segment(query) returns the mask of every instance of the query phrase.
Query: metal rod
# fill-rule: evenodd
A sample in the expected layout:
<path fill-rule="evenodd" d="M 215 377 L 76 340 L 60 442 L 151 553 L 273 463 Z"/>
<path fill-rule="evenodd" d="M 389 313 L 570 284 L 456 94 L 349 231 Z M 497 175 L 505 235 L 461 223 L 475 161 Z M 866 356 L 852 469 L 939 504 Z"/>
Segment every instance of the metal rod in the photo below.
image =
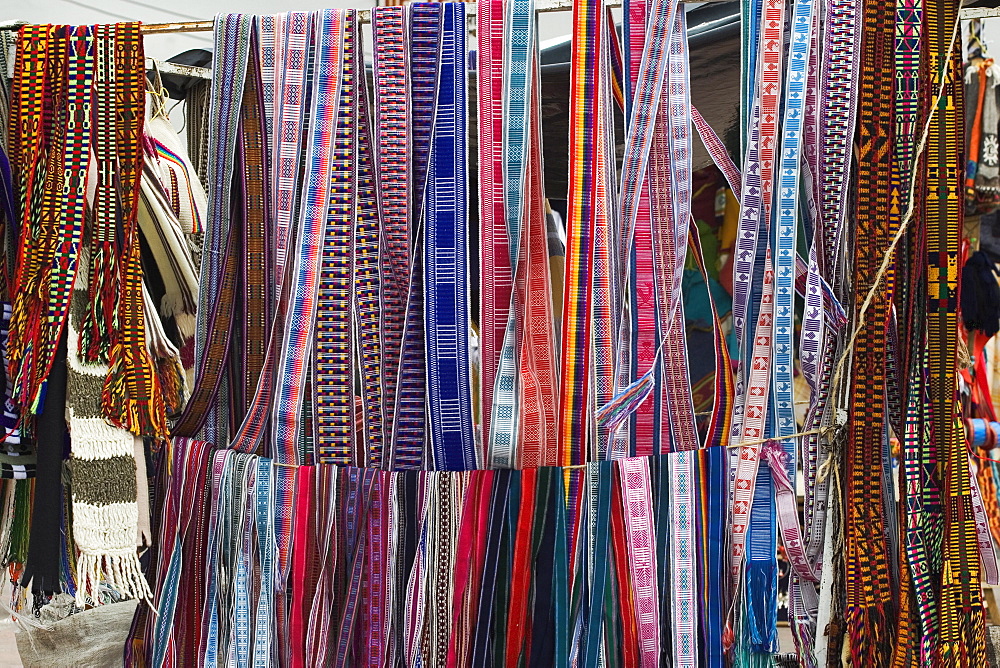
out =
<path fill-rule="evenodd" d="M 962 20 L 980 19 L 985 18 L 1000 17 L 1000 8 L 978 7 L 962 8 L 959 15 Z"/>

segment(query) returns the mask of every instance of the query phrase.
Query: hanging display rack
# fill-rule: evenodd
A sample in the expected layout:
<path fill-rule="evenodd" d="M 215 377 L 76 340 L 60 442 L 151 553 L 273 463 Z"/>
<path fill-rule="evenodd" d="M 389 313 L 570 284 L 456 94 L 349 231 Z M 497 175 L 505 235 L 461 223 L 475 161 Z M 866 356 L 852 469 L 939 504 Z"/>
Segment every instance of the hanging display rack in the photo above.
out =
<path fill-rule="evenodd" d="M 162 34 L 204 32 L 211 32 L 214 27 L 214 20 L 161 23 L 145 23 L 140 27 L 143 34 Z M 172 63 L 147 58 L 150 68 L 154 67 L 162 74 L 176 75 L 193 78 L 211 79 L 211 69 Z M 538 0 L 535 4 L 535 13 L 552 13 L 573 10 L 573 0 Z M 28 22 L 20 21 L 0 22 L 0 30 L 15 30 Z M 360 9 L 358 13 L 358 19 L 361 24 L 371 23 L 371 9 Z M 467 11 L 474 29 L 476 3 L 468 3 Z M 724 2 L 728 0 L 679 0 L 685 3 Z M 607 0 L 606 7 L 621 7 L 621 0 Z"/>

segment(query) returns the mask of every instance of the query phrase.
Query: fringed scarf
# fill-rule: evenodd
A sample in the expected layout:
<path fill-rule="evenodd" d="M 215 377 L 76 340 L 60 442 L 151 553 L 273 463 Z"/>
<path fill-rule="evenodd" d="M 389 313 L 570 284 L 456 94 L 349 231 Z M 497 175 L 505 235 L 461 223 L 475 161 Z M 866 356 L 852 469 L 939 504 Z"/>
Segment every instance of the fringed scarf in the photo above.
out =
<path fill-rule="evenodd" d="M 70 429 L 71 447 L 70 462 L 73 534 L 79 552 L 75 574 L 77 583 L 76 600 L 81 607 L 90 600 L 99 603 L 98 591 L 102 580 L 126 597 L 147 598 L 151 596 L 139 562 L 136 547 L 141 541 L 139 534 L 138 478 L 135 436 L 128 431 L 111 425 L 102 417 L 101 394 L 108 372 L 107 365 L 87 363 L 78 352 L 79 338 L 78 329 L 87 308 L 87 257 L 82 257 L 67 330 L 67 350 L 68 382 L 66 411 Z M 145 477 L 144 458 L 141 476 Z"/>

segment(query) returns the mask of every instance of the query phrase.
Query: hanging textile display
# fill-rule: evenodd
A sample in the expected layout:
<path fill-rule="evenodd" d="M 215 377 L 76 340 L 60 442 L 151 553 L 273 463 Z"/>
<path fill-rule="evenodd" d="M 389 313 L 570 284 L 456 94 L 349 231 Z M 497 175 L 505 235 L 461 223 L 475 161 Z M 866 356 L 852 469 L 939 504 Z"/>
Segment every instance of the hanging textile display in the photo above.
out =
<path fill-rule="evenodd" d="M 0 164 L 0 335 L 5 393 L 0 469 L 0 546 L 15 614 L 38 613 L 58 593 L 70 594 L 79 608 L 140 598 L 123 654 L 125 666 L 653 666 L 762 668 L 793 652 L 798 665 L 981 666 L 988 660 L 983 584 L 1000 584 L 1000 434 L 991 385 L 1000 300 L 1000 272 L 964 231 L 964 214 L 988 209 L 996 159 L 996 68 L 987 56 L 961 69 L 959 4 L 944 0 L 747 0 L 741 3 L 739 102 L 731 130 L 715 127 L 716 110 L 691 100 L 704 94 L 704 58 L 696 52 L 705 16 L 679 0 L 626 0 L 618 17 L 605 0 L 574 1 L 565 89 L 554 95 L 533 0 L 481 0 L 215 17 L 213 55 L 210 84 L 187 97 L 190 147 L 175 133 L 159 65 L 148 70 L 142 25 L 23 25 L 3 35 Z M 549 123 L 569 140 L 554 144 Z"/>

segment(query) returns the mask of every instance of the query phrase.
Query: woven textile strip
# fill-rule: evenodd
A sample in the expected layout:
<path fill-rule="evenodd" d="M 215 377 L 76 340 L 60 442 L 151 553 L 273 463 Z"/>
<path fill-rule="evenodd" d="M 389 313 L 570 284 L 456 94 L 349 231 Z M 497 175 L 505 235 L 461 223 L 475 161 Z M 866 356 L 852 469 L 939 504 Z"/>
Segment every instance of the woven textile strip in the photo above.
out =
<path fill-rule="evenodd" d="M 633 84 L 634 92 L 630 102 L 630 111 L 619 195 L 622 220 L 619 242 L 630 246 L 633 242 L 634 232 L 640 209 L 641 199 L 653 138 L 653 130 L 664 89 L 666 85 L 671 43 L 670 35 L 672 31 L 677 8 L 677 0 L 655 0 L 651 5 L 644 32 L 630 28 L 640 35 L 645 34 L 644 45 Z M 629 249 L 624 246 L 618 249 L 618 271 L 624 272 Z M 617 280 L 624 282 L 626 276 L 620 275 Z"/>
<path fill-rule="evenodd" d="M 200 288 L 211 299 L 218 294 L 218 286 L 222 273 L 220 264 L 226 256 L 224 252 L 232 213 L 231 200 L 239 123 L 239 111 L 242 100 L 249 52 L 252 17 L 242 14 L 221 14 L 216 18 L 215 33 L 215 52 L 220 55 L 214 59 L 213 74 L 214 83 L 210 116 L 213 120 L 209 128 L 209 145 L 212 149 L 208 175 L 209 191 L 209 218 L 204 245 L 204 255 L 199 282 Z M 199 308 L 196 344 L 196 367 L 203 359 L 210 313 Z"/>
<path fill-rule="evenodd" d="M 529 564 L 532 553 L 532 535 L 535 530 L 534 522 L 537 504 L 543 503 L 543 491 L 539 489 L 538 469 L 527 469 L 520 472 L 520 492 L 518 502 L 518 509 L 511 553 L 513 557 L 510 567 L 510 597 L 505 616 L 507 631 L 501 652 L 505 655 L 505 665 L 511 668 L 516 667 L 522 654 L 530 654 L 524 651 L 527 632 L 528 599 L 530 595 L 532 576 Z"/>
<path fill-rule="evenodd" d="M 325 464 L 355 464 L 354 347 L 353 314 L 356 207 L 358 194 L 358 88 L 361 77 L 356 68 L 357 28 L 353 13 L 346 18 L 342 43 L 342 73 L 336 89 L 328 91 L 338 102 L 332 149 L 328 157 L 329 191 L 323 187 L 316 195 L 329 197 L 324 235 L 322 239 L 319 289 L 316 308 L 314 375 L 314 425 L 317 462 Z"/>
<path fill-rule="evenodd" d="M 626 332 L 619 331 L 620 355 L 629 355 L 630 370 L 624 364 L 621 371 L 628 369 L 632 378 L 640 376 L 643 368 L 653 367 L 658 375 L 660 367 L 652 362 L 658 345 L 656 322 L 652 252 L 652 229 L 648 188 L 643 188 L 640 193 L 634 236 L 633 256 L 627 259 L 635 264 L 634 270 L 626 272 L 630 322 L 622 322 L 622 327 L 631 326 L 630 341 L 622 341 Z M 646 40 L 646 1 L 630 0 L 623 13 L 623 88 L 625 117 L 631 119 L 631 110 Z M 643 403 L 637 408 L 630 427 L 632 433 L 629 455 L 649 455 L 659 450 L 659 408 L 663 402 L 654 400 Z M 617 454 L 628 434 L 622 429 L 616 433 L 612 448 Z M 630 376 L 620 376 L 617 391 L 622 392 Z M 654 396 L 659 397 L 658 386 L 654 385 Z"/>
<path fill-rule="evenodd" d="M 593 195 L 593 233 L 594 237 L 592 307 L 593 395 L 591 408 L 604 406 L 614 398 L 617 383 L 616 364 L 620 363 L 616 339 L 619 329 L 621 309 L 617 294 L 615 221 L 613 207 L 616 199 L 612 142 L 613 119 L 611 105 L 604 103 L 602 112 L 596 115 L 598 141 L 604 140 L 609 146 L 596 152 L 595 172 L 598 176 Z M 612 42 L 609 15 L 605 9 L 605 17 L 599 25 L 599 47 L 602 54 L 599 64 L 605 95 L 602 99 L 607 100 L 614 87 L 611 80 L 611 56 L 609 52 Z M 598 422 L 590 455 L 603 458 L 609 456 L 611 437 L 610 427 Z"/>
<path fill-rule="evenodd" d="M 354 272 L 357 354 L 362 372 L 362 403 L 364 430 L 362 443 L 365 447 L 355 455 L 358 465 L 379 466 L 383 460 L 384 434 L 383 399 L 382 384 L 384 347 L 380 337 L 382 314 L 380 268 L 383 224 L 375 169 L 370 100 L 366 76 L 360 76 L 358 84 L 359 117 L 357 215 L 355 234 Z M 364 72 L 363 51 L 360 47 L 356 50 L 356 71 Z"/>
<path fill-rule="evenodd" d="M 664 397 L 669 418 L 671 445 L 673 450 L 690 450 L 698 447 L 699 440 L 695 424 L 687 357 L 687 344 L 682 315 L 683 305 L 681 283 L 685 261 L 691 202 L 691 141 L 690 90 L 685 13 L 678 12 L 671 31 L 669 77 L 666 104 L 661 111 L 659 122 L 665 125 L 669 142 L 669 164 L 666 172 L 657 164 L 652 185 L 653 210 L 668 222 L 657 226 L 654 240 L 657 258 L 655 268 L 659 280 L 660 331 L 665 333 L 662 361 L 664 369 Z M 664 180 L 668 173 L 671 187 Z"/>
<path fill-rule="evenodd" d="M 376 171 L 380 188 L 385 242 L 381 259 L 383 374 L 382 394 L 384 403 L 385 432 L 391 436 L 396 419 L 396 396 L 410 268 L 409 240 L 411 223 L 409 188 L 411 178 L 409 156 L 410 137 L 408 79 L 408 55 L 406 47 L 406 16 L 402 7 L 376 8 L 373 13 L 374 53 Z M 388 466 L 391 462 L 391 449 L 386 448 L 381 465 Z"/>
<path fill-rule="evenodd" d="M 964 435 L 956 423 L 956 357 L 958 329 L 957 310 L 961 227 L 955 223 L 962 220 L 962 129 L 963 89 L 959 51 L 952 47 L 958 6 L 938 0 L 925 3 L 930 79 L 935 92 L 944 77 L 944 93 L 935 110 L 927 145 L 926 247 L 928 262 L 927 285 L 927 331 L 930 415 L 935 439 L 939 444 L 943 466 L 945 501 L 944 568 L 942 572 L 940 608 L 941 630 L 941 658 L 945 665 L 972 666 L 983 665 L 986 660 L 984 616 L 981 611 L 980 569 Z"/>
<path fill-rule="evenodd" d="M 20 31 L 15 70 L 17 76 L 11 95 L 10 137 L 18 138 L 11 153 L 12 178 L 17 181 L 21 216 L 12 295 L 13 307 L 9 344 L 15 396 L 19 404 L 26 405 L 25 397 L 29 397 L 37 391 L 33 387 L 35 371 L 27 354 L 32 344 L 33 331 L 38 325 L 37 305 L 32 297 L 42 293 L 44 247 L 41 243 L 42 237 L 26 231 L 34 229 L 42 209 L 47 157 L 44 151 L 51 124 L 51 114 L 43 114 L 45 97 L 54 99 L 58 93 L 57 83 L 49 80 L 50 59 L 59 63 L 64 52 L 62 40 L 56 40 L 52 26 L 25 26 Z"/>
<path fill-rule="evenodd" d="M 259 566 L 259 576 L 260 588 L 255 615 L 252 664 L 255 668 L 265 668 L 270 665 L 275 655 L 273 620 L 275 605 L 274 591 L 275 551 L 273 477 L 274 466 L 272 460 L 264 458 L 258 458 L 255 485 L 252 491 L 255 503 L 256 519 L 257 562 Z"/>
<path fill-rule="evenodd" d="M 517 279 L 521 240 L 526 214 L 532 207 L 524 201 L 528 186 L 526 181 L 530 148 L 528 142 L 530 127 L 531 100 L 535 30 L 534 4 L 532 0 L 514 0 L 508 4 L 509 18 L 501 28 L 507 40 L 503 63 L 503 143 L 502 147 L 503 177 L 503 202 L 509 248 L 509 264 Z M 515 290 L 515 298 L 510 302 L 493 394 L 492 414 L 488 436 L 488 449 L 491 465 L 506 468 L 514 465 L 519 447 L 517 441 L 519 404 L 517 334 L 519 315 L 523 323 L 523 302 L 518 299 L 521 295 Z M 491 280 L 483 273 L 483 280 Z"/>
<path fill-rule="evenodd" d="M 792 36 L 785 83 L 785 104 L 780 155 L 777 222 L 772 243 L 775 255 L 774 358 L 772 387 L 776 420 L 776 434 L 784 451 L 786 475 L 774 470 L 774 481 L 788 480 L 789 493 L 775 495 L 779 505 L 777 517 L 790 563 L 800 576 L 816 580 L 816 576 L 806 561 L 799 523 L 794 484 L 796 472 L 796 442 L 789 437 L 796 432 L 793 389 L 795 288 L 795 262 L 797 241 L 799 180 L 806 92 L 807 69 L 812 47 L 815 4 L 813 0 L 800 0 L 795 3 L 792 19 Z M 817 275 L 811 286 L 815 301 L 822 298 Z M 782 464 L 777 459 L 772 464 Z"/>
<path fill-rule="evenodd" d="M 893 626 L 889 623 L 893 598 L 884 533 L 884 512 L 881 485 L 881 445 L 885 405 L 885 327 L 889 314 L 889 303 L 882 294 L 877 293 L 856 341 L 852 367 L 849 444 L 846 459 L 847 480 L 846 501 L 846 620 L 852 661 L 884 666 L 893 642 Z M 855 319 L 872 285 L 881 256 L 880 249 L 886 248 L 895 229 L 886 229 L 885 222 L 889 217 L 888 192 L 891 176 L 891 154 L 893 69 L 892 58 L 894 8 L 886 3 L 865 3 L 861 90 L 859 98 L 858 180 L 855 222 Z"/>
<path fill-rule="evenodd" d="M 657 331 L 656 296 L 658 292 L 654 269 L 652 227 L 650 212 L 648 164 L 659 108 L 667 82 L 667 68 L 670 52 L 670 34 L 676 11 L 676 1 L 654 2 L 646 17 L 646 3 L 631 2 L 628 13 L 628 116 L 625 154 L 619 194 L 621 222 L 617 263 L 618 281 L 628 287 L 631 333 L 626 331 L 624 321 L 619 331 L 619 355 L 629 355 L 634 375 L 640 376 L 655 366 L 657 377 L 662 371 L 656 357 L 661 336 Z M 654 390 L 657 400 L 644 403 L 638 409 L 633 427 L 634 455 L 648 455 L 661 450 L 660 414 L 665 402 L 658 377 Z M 623 456 L 621 439 L 616 438 L 612 447 L 615 456 Z M 618 392 L 625 383 L 619 381 Z"/>
<path fill-rule="evenodd" d="M 483 571 L 489 524 L 491 500 L 495 473 L 490 470 L 476 470 L 471 472 L 460 524 L 457 540 L 452 629 L 448 655 L 448 666 L 468 666 L 475 637 L 475 624 L 478 614 L 480 589 L 485 579 Z"/>
<path fill-rule="evenodd" d="M 553 466 L 558 464 L 557 426 L 558 390 L 558 370 L 556 366 L 556 339 L 553 317 L 552 288 L 550 279 L 541 152 L 541 123 L 539 58 L 536 44 L 532 59 L 535 85 L 531 88 L 531 111 L 526 216 L 527 231 L 522 237 L 525 247 L 521 254 L 520 267 L 524 274 L 518 284 L 523 311 L 522 339 L 520 349 L 520 375 L 521 405 L 518 465 L 522 468 L 544 465 Z"/>
<path fill-rule="evenodd" d="M 66 27 L 43 27 L 37 31 L 24 29 L 19 59 L 24 80 L 19 92 L 20 98 L 11 102 L 18 110 L 12 117 L 15 131 L 24 131 L 21 150 L 13 153 L 25 162 L 13 164 L 13 173 L 19 177 L 23 195 L 17 270 L 14 287 L 14 308 L 11 326 L 11 347 L 16 397 L 34 412 L 40 412 L 39 392 L 51 366 L 55 346 L 62 334 L 69 297 L 75 277 L 75 263 L 56 265 L 56 256 L 60 248 L 75 253 L 82 233 L 82 220 L 75 221 L 74 200 L 82 208 L 82 196 L 70 191 L 63 196 L 63 170 L 67 161 L 74 161 L 79 168 L 90 155 L 78 141 L 90 127 L 75 120 L 71 129 L 68 102 L 72 83 L 74 104 L 78 101 L 83 80 L 70 82 L 67 76 L 69 39 Z M 66 298 L 60 314 L 60 284 Z M 69 216 L 62 222 L 63 208 L 68 205 Z M 45 99 L 51 100 L 51 108 L 45 109 Z M 35 50 L 45 48 L 45 57 Z"/>
<path fill-rule="evenodd" d="M 411 263 L 404 330 L 397 389 L 396 420 L 393 425 L 392 467 L 398 469 L 419 469 L 423 466 L 426 435 L 426 374 L 423 276 L 425 260 L 422 248 L 425 222 L 422 218 L 420 225 L 411 225 L 410 248 Z M 430 150 L 431 132 L 435 114 L 441 27 L 440 20 L 440 5 L 433 3 L 417 3 L 408 9 L 409 27 L 411 153 L 411 212 L 423 212 L 423 197 L 427 176 L 427 161 Z"/>
<path fill-rule="evenodd" d="M 734 272 L 733 326 L 741 346 L 741 356 L 731 442 L 742 443 L 731 486 L 732 524 L 730 546 L 730 570 L 735 592 L 746 591 L 734 598 L 733 609 L 744 615 L 737 629 L 726 629 L 737 633 L 739 661 L 751 660 L 775 649 L 776 633 L 774 626 L 776 575 L 773 536 L 773 512 L 770 503 L 770 471 L 759 468 L 761 441 L 767 429 L 773 347 L 773 329 L 774 291 L 771 246 L 763 244 L 770 219 L 775 148 L 781 92 L 781 51 L 784 2 L 766 2 L 760 14 L 760 50 L 755 88 L 748 121 L 748 138 Z M 759 308 L 753 282 L 762 265 L 763 272 Z"/>
<path fill-rule="evenodd" d="M 220 374 L 226 362 L 224 356 L 210 361 L 207 348 L 212 346 L 214 355 L 220 353 L 218 341 L 223 334 L 210 331 L 217 317 L 225 317 L 224 289 L 226 252 L 231 233 L 232 203 L 240 117 L 249 53 L 252 16 L 240 14 L 220 14 L 215 21 L 215 53 L 220 54 L 214 59 L 212 96 L 209 119 L 208 212 L 198 288 L 205 298 L 201 303 L 212 304 L 213 308 L 198 308 L 195 344 L 195 368 L 211 367 L 218 362 Z M 212 390 L 212 401 L 204 406 L 204 439 L 214 443 L 223 443 L 229 440 L 228 423 L 229 387 L 223 376 L 215 383 L 207 383 L 200 386 Z M 189 427 L 179 433 L 194 435 Z M 218 316 L 214 310 L 216 305 L 221 311 Z M 201 408 L 199 400 L 195 408 Z"/>
<path fill-rule="evenodd" d="M 116 94 L 116 70 L 114 56 L 114 26 L 100 25 L 95 27 L 96 45 L 96 67 L 93 90 L 96 104 L 94 116 L 94 133 L 97 139 L 93 147 L 97 180 L 95 187 L 93 207 L 94 215 L 89 248 L 91 269 L 88 296 L 88 307 L 81 325 L 79 351 L 87 362 L 107 362 L 110 345 L 111 331 L 107 328 L 113 321 L 116 300 L 105 297 L 117 293 L 118 268 L 114 266 L 116 251 L 119 208 L 115 185 L 117 139 L 115 130 L 116 120 L 115 98 Z"/>
<path fill-rule="evenodd" d="M 144 104 L 144 60 L 140 27 L 136 22 L 116 26 L 115 66 L 118 73 L 116 135 L 118 159 L 117 179 L 121 207 L 120 294 L 113 297 L 119 299 L 116 325 L 109 357 L 109 369 L 102 396 L 103 416 L 114 425 L 140 436 L 166 438 L 167 432 L 164 399 L 145 340 L 146 333 L 137 211 L 140 180 L 143 168 L 142 129 L 144 114 L 139 113 Z"/>
<path fill-rule="evenodd" d="M 469 354 L 469 319 L 467 266 L 466 85 L 467 60 L 464 3 L 443 5 L 440 74 L 424 207 L 426 225 L 425 250 L 426 275 L 424 304 L 427 329 L 426 354 L 430 443 L 435 467 L 440 470 L 464 470 L 477 467 L 477 460 L 471 412 Z"/>
<path fill-rule="evenodd" d="M 261 90 L 262 113 L 264 118 L 265 134 L 269 141 L 275 135 L 276 97 L 276 78 L 281 75 L 276 69 L 276 58 L 279 52 L 279 47 L 277 30 L 281 27 L 281 17 L 277 15 L 258 15 L 256 19 L 256 31 L 258 46 Z M 269 142 L 269 149 L 274 147 Z"/>
<path fill-rule="evenodd" d="M 514 277 L 510 257 L 510 243 L 506 221 L 503 170 L 503 112 L 505 9 L 503 0 L 480 0 L 478 7 L 478 38 L 479 42 L 477 70 L 478 119 L 479 211 L 481 236 L 480 257 L 480 316 L 481 418 L 483 443 L 490 443 L 494 391 L 502 344 L 510 311 Z M 499 466 L 487 457 L 486 462 L 493 466 Z"/>
<path fill-rule="evenodd" d="M 838 285 L 843 256 L 841 238 L 845 226 L 850 188 L 845 188 L 853 155 L 861 32 L 860 25 L 860 7 L 854 1 L 836 0 L 827 4 L 823 12 L 823 36 L 817 128 L 817 140 L 824 149 L 815 173 L 817 211 L 813 246 L 810 250 L 810 273 L 815 262 L 822 278 L 832 285 Z M 803 430 L 808 431 L 831 423 L 833 407 L 826 399 L 836 349 L 834 337 L 823 325 L 824 321 L 813 318 L 810 310 L 815 302 L 809 286 L 806 298 L 806 316 L 803 322 L 802 338 L 814 333 L 819 344 L 814 352 L 804 338 L 800 339 L 803 373 L 807 375 L 816 368 L 810 402 Z M 819 478 L 821 436 L 812 434 L 804 439 L 802 466 L 805 485 L 806 554 L 818 573 L 821 569 L 827 512 L 828 478 Z M 792 609 L 796 619 L 801 619 L 800 610 L 809 616 L 809 625 L 816 624 L 818 600 L 806 602 L 802 591 L 810 589 L 808 584 L 799 585 L 797 575 L 792 576 Z M 812 660 L 811 643 L 800 631 L 797 635 L 803 660 Z M 817 353 L 818 359 L 815 363 L 808 357 Z M 796 623 L 795 628 L 802 629 L 804 625 Z"/>
<path fill-rule="evenodd" d="M 919 336 L 915 333 L 917 304 L 922 297 L 918 290 L 908 289 L 897 297 L 906 305 L 896 313 L 902 312 L 900 351 L 908 334 L 910 351 L 902 352 L 897 387 L 889 386 L 890 400 L 899 401 L 905 412 L 892 428 L 904 436 L 900 439 L 903 450 L 900 457 L 901 485 L 906 489 L 905 506 L 899 509 L 900 544 L 898 557 L 900 562 L 899 631 L 892 658 L 893 666 L 911 665 L 920 660 L 924 638 L 923 625 L 927 615 L 922 612 L 921 600 L 930 595 L 930 574 L 910 566 L 925 562 L 922 520 L 917 511 L 921 494 L 916 486 L 920 473 L 919 461 L 920 441 L 914 438 L 920 429 L 910 421 L 917 419 L 915 394 L 922 395 L 922 368 L 907 369 L 921 356 L 912 354 L 922 347 L 922 327 Z M 922 0 L 901 0 L 896 3 L 895 57 L 895 122 L 893 142 L 892 215 L 901 217 L 910 204 L 909 186 L 918 163 L 915 158 L 921 107 L 920 90 L 923 8 Z M 919 277 L 908 276 L 907 265 L 921 264 L 911 256 L 902 262 L 899 271 L 904 280 L 916 278 L 914 285 L 920 285 Z M 911 238 L 924 232 L 921 225 L 911 225 Z M 887 292 L 893 296 L 895 286 L 890 282 Z M 894 270 L 889 280 L 895 281 Z M 916 193 L 919 202 L 923 199 Z"/>
<path fill-rule="evenodd" d="M 269 307 L 272 302 L 270 290 L 270 207 L 267 199 L 270 195 L 268 146 L 261 94 L 260 62 L 255 58 L 249 61 L 240 114 L 239 147 L 243 176 L 241 185 L 243 222 L 244 265 L 240 298 L 245 320 L 242 333 L 243 343 L 241 359 L 234 360 L 233 404 L 230 417 L 231 423 L 230 434 L 242 422 L 252 401 L 264 367 L 270 324 L 274 309 Z M 251 36 L 251 49 L 258 50 L 259 40 L 255 30 Z"/>
<path fill-rule="evenodd" d="M 284 28 L 283 33 L 276 29 L 276 37 L 281 39 L 275 64 L 276 89 L 280 94 L 278 100 L 280 104 L 275 115 L 271 154 L 273 158 L 272 198 L 275 220 L 275 299 L 279 296 L 283 285 L 293 219 L 297 210 L 297 195 L 300 190 L 299 172 L 304 151 L 302 147 L 305 107 L 308 103 L 305 86 L 306 74 L 312 64 L 308 55 L 313 29 L 311 12 L 291 12 L 277 17 Z"/>
<path fill-rule="evenodd" d="M 311 107 L 310 141 L 308 145 L 306 190 L 302 198 L 301 220 L 295 245 L 293 284 L 283 339 L 283 352 L 278 368 L 278 385 L 273 414 L 274 419 L 275 457 L 280 463 L 304 461 L 299 449 L 301 414 L 308 355 L 314 326 L 322 249 L 330 194 L 331 154 L 341 75 L 341 43 L 343 39 L 343 12 L 330 11 L 321 13 L 316 22 L 317 47 L 315 53 L 314 71 L 332 72 L 332 76 L 316 77 Z"/>
<path fill-rule="evenodd" d="M 621 459 L 619 470 L 621 480 L 630 558 L 630 573 L 633 589 L 635 614 L 638 625 L 640 656 L 640 666 L 653 667 L 660 665 L 660 628 L 657 580 L 657 558 L 652 506 L 649 460 L 645 458 Z M 694 524 L 691 516 L 673 525 L 682 531 L 680 549 L 694 550 L 692 531 Z M 675 665 L 693 665 L 697 644 L 674 646 Z M 697 615 L 693 611 L 682 609 L 675 609 L 675 624 L 692 624 Z M 694 584 L 691 580 L 674 581 L 674 589 L 684 591 Z M 680 490 L 676 490 L 681 498 L 689 498 Z M 688 633 L 683 633 L 685 640 L 690 637 Z M 689 597 L 681 596 L 685 603 Z M 688 514 L 693 509 L 687 507 Z"/>
<path fill-rule="evenodd" d="M 313 29 L 312 15 L 308 13 L 291 13 L 274 17 L 276 87 L 281 91 L 279 108 L 272 111 L 273 121 L 269 155 L 272 163 L 269 204 L 273 213 L 275 229 L 272 243 L 274 268 L 271 273 L 277 286 L 271 300 L 275 307 L 259 382 L 245 418 L 232 439 L 232 448 L 248 453 L 258 448 L 263 438 L 275 389 L 275 368 L 281 355 L 284 327 L 288 305 L 292 299 L 291 288 L 284 275 L 291 272 L 293 267 L 284 265 L 293 210 L 299 190 L 299 168 L 304 137 L 302 111 L 304 78 L 313 61 L 305 57 Z M 275 472 L 277 494 L 291 493 L 292 485 L 281 482 L 292 475 L 293 469 L 279 468 Z M 289 453 L 274 452 L 275 459 L 285 464 L 283 457 Z M 287 521 L 278 517 L 279 528 L 287 525 Z M 263 94 L 267 106 L 268 91 L 265 84 Z M 287 504 L 281 503 L 278 508 L 287 508 Z M 276 101 L 272 95 L 271 106 Z"/>
<path fill-rule="evenodd" d="M 594 262 L 594 231 L 598 223 L 597 208 L 599 198 L 606 189 L 607 149 L 604 133 L 607 104 L 607 86 L 603 62 L 605 51 L 601 48 L 605 17 L 602 0 L 585 0 L 573 4 L 573 29 L 570 94 L 570 146 L 566 268 L 563 307 L 559 423 L 560 465 L 581 464 L 590 452 L 591 412 L 592 319 Z"/>

